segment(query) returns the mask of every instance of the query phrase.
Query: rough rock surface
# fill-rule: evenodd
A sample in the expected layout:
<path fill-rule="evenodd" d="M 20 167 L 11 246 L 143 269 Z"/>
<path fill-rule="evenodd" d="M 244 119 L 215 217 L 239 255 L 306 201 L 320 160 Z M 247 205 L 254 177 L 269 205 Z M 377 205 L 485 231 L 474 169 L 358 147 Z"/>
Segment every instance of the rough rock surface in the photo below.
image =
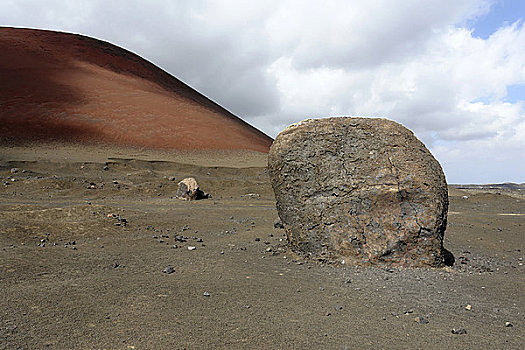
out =
<path fill-rule="evenodd" d="M 448 203 L 448 193 L 446 181 L 440 164 L 410 130 L 397 123 L 385 119 L 344 117 L 308 120 L 289 126 L 278 135 L 271 148 L 269 156 L 269 172 L 277 203 L 278 213 L 284 224 L 292 249 L 299 254 L 324 261 L 391 266 L 440 266 L 449 258 L 443 246 L 443 237 L 446 226 Z"/>
<path fill-rule="evenodd" d="M 176 197 L 182 199 L 187 200 L 191 200 L 206 199 L 212 197 L 207 193 L 203 192 L 199 187 L 195 178 L 191 177 L 181 180 L 178 184 L 178 189 L 177 187 Z"/>

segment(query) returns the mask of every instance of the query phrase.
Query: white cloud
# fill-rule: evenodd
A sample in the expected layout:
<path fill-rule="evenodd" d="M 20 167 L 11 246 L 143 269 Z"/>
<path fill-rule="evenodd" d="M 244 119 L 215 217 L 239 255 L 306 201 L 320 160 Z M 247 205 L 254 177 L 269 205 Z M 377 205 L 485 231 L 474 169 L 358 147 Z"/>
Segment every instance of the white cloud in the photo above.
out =
<path fill-rule="evenodd" d="M 272 136 L 289 124 L 305 118 L 338 115 L 361 115 L 387 117 L 402 123 L 413 130 L 420 137 L 443 164 L 450 182 L 470 182 L 525 181 L 525 162 L 518 162 L 525 150 L 525 112 L 523 101 L 506 102 L 507 86 L 525 83 L 525 31 L 522 21 L 504 26 L 485 40 L 473 37 L 470 27 L 479 16 L 486 14 L 495 0 L 387 0 L 269 1 L 265 2 L 223 1 L 71 1 L 65 5 L 60 1 L 19 1 L 4 1 L 0 15 L 0 24 L 46 28 L 77 32 L 104 39 L 132 50 L 155 63 Z"/>

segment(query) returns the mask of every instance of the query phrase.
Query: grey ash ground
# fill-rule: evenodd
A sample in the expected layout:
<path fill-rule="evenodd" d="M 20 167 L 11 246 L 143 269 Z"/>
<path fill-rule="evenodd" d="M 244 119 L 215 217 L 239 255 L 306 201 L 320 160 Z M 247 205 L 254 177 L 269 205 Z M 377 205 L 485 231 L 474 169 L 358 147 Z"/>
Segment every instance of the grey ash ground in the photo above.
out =
<path fill-rule="evenodd" d="M 0 235 L 0 349 L 132 349 L 279 348 L 283 349 L 406 348 L 473 348 L 525 349 L 525 199 L 512 193 L 487 193 L 481 189 L 450 189 L 449 226 L 445 235 L 445 247 L 455 255 L 454 267 L 439 269 L 392 269 L 323 265 L 300 259 L 288 251 L 284 231 L 273 226 L 276 216 L 275 202 L 264 166 L 265 156 L 260 156 L 259 166 L 236 168 L 237 158 L 223 157 L 220 165 L 201 166 L 121 154 L 119 158 L 90 160 L 80 151 L 63 158 L 38 159 L 5 152 L 0 163 L 1 188 Z M 177 181 L 188 176 L 195 176 L 203 190 L 212 194 L 213 199 L 189 202 L 174 199 Z M 198 163 L 198 155 L 186 162 Z"/>

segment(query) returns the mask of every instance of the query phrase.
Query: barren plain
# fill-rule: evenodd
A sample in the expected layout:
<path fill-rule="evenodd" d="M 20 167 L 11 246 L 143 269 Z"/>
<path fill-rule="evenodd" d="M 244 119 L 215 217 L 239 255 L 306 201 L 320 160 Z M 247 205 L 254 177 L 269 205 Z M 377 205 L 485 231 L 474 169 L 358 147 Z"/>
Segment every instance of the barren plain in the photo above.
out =
<path fill-rule="evenodd" d="M 409 349 L 525 349 L 525 199 L 520 191 L 487 192 L 482 189 L 450 189 L 450 205 L 444 246 L 456 256 L 455 266 L 441 269 L 392 269 L 326 265 L 306 261 L 287 250 L 285 231 L 273 226 L 278 213 L 266 170 L 266 154 L 257 152 L 165 152 L 136 149 L 38 145 L 31 147 L 3 147 L 0 153 L 0 292 L 0 349 L 363 349 L 370 348 Z M 174 198 L 178 180 L 194 175 L 203 190 L 213 195 L 212 199 L 188 202 Z"/>

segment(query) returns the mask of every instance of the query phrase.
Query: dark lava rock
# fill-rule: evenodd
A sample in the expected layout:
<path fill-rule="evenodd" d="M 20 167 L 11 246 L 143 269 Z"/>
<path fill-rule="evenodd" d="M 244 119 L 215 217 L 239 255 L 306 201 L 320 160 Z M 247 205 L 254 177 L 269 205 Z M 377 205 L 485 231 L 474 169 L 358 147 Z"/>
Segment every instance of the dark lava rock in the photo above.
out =
<path fill-rule="evenodd" d="M 467 334 L 467 333 L 466 329 L 462 328 L 457 328 L 459 329 L 453 328 L 451 332 L 453 333 L 451 334 Z"/>
<path fill-rule="evenodd" d="M 429 322 L 426 318 L 418 316 L 416 317 L 415 317 L 414 321 L 420 324 L 428 324 Z"/>
<path fill-rule="evenodd" d="M 274 228 L 279 229 L 284 229 L 284 226 L 281 220 L 280 219 L 276 219 L 274 222 Z"/>
<path fill-rule="evenodd" d="M 174 268 L 171 266 L 167 266 L 166 268 L 162 270 L 162 272 L 167 274 L 171 274 L 175 272 Z"/>
<path fill-rule="evenodd" d="M 307 120 L 290 126 L 279 134 L 272 145 L 269 155 L 268 168 L 277 203 L 278 214 L 284 225 L 292 249 L 299 254 L 324 261 L 391 266 L 440 266 L 444 264 L 443 236 L 446 226 L 448 203 L 448 193 L 446 181 L 440 164 L 410 130 L 397 123 L 385 119 L 348 117 Z"/>
<path fill-rule="evenodd" d="M 176 193 L 176 197 L 180 199 L 189 200 L 195 200 L 211 198 L 211 195 L 202 191 L 199 187 L 195 179 L 191 177 L 184 179 L 178 183 L 178 187 Z"/>

